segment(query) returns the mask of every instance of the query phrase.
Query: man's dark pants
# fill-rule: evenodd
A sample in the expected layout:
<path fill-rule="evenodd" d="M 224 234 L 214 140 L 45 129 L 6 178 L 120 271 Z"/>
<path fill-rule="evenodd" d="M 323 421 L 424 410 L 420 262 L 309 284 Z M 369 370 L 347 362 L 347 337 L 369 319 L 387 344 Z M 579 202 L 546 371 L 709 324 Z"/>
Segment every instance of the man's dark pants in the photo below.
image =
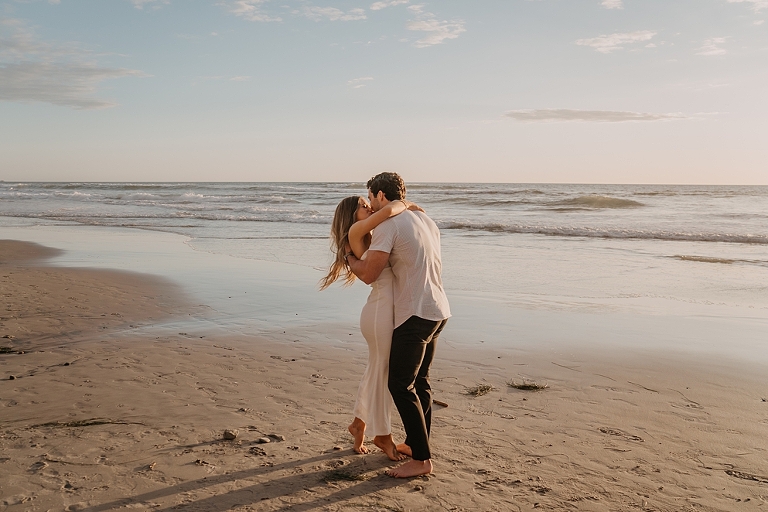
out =
<path fill-rule="evenodd" d="M 429 379 L 429 371 L 434 355 L 438 337 L 448 320 L 431 321 L 416 316 L 412 316 L 394 330 L 390 355 L 388 387 L 402 420 L 406 435 L 405 443 L 412 449 L 412 459 L 422 461 L 431 459 L 429 440 L 431 424 L 432 397 Z"/>

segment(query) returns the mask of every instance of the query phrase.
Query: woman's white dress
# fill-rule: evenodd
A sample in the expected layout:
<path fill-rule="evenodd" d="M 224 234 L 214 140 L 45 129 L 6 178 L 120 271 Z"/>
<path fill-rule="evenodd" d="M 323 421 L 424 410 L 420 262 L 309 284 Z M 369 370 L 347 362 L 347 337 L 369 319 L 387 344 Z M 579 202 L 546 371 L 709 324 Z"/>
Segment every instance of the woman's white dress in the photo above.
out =
<path fill-rule="evenodd" d="M 388 374 L 389 358 L 394 327 L 393 274 L 390 267 L 386 267 L 376 281 L 372 282 L 372 289 L 367 301 L 361 312 L 360 327 L 369 349 L 368 364 L 359 386 L 356 403 L 353 411 L 354 415 L 366 422 L 366 434 L 370 436 L 388 435 L 391 431 L 390 419 L 393 403 L 388 387 Z"/>

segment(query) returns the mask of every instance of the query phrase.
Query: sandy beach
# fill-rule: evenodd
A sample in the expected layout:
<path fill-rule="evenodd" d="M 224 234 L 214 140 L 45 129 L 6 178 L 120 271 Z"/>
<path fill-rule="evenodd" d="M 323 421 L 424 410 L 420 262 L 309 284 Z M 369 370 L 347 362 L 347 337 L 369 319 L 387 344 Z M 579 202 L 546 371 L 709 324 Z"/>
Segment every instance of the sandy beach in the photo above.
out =
<path fill-rule="evenodd" d="M 768 0 L 627 1 L 206 0 L 0 0 L 0 512 L 244 511 L 417 512 L 744 512 L 768 508 Z M 414 339 L 438 320 L 440 332 L 421 349 Z M 411 384 L 431 411 L 422 418 L 406 387 Z"/>
<path fill-rule="evenodd" d="M 383 475 L 392 464 L 382 453 L 356 455 L 346 428 L 367 355 L 360 333 L 345 327 L 317 329 L 292 325 L 270 336 L 185 331 L 159 337 L 131 327 L 187 315 L 199 305 L 179 287 L 161 277 L 98 269 L 45 266 L 56 251 L 39 245 L 0 240 L 0 276 L 4 301 L 0 332 L 0 509 L 9 511 L 153 509 L 206 510 L 613 510 L 702 511 L 761 510 L 768 505 L 768 397 L 764 366 L 720 358 L 660 355 L 654 351 L 467 347 L 445 338 L 433 368 L 434 397 L 448 406 L 436 406 L 433 428 L 434 475 L 402 481 Z M 540 390 L 518 390 L 508 384 L 539 384 Z M 395 423 L 395 436 L 402 438 L 400 424 Z M 224 439 L 226 429 L 237 437 Z"/>

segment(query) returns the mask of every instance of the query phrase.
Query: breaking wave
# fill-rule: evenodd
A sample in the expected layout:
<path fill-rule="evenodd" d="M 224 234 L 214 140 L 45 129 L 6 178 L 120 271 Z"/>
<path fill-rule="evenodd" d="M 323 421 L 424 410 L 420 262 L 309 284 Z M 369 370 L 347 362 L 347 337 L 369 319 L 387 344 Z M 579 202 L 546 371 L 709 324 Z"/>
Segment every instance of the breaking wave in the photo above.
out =
<path fill-rule="evenodd" d="M 639 185 L 498 184 L 408 183 L 409 198 L 420 204 L 442 228 L 454 231 L 540 235 L 553 237 L 657 240 L 768 245 L 765 205 L 768 200 L 768 187 Z M 196 235 L 209 231 L 234 236 L 235 232 L 251 233 L 262 229 L 275 230 L 275 223 L 286 223 L 285 230 L 301 230 L 299 224 L 330 225 L 338 201 L 351 193 L 365 194 L 364 183 L 12 183 L 0 182 L 0 216 L 35 219 L 42 223 L 70 222 L 93 225 L 172 229 L 184 234 L 184 227 L 195 226 Z M 681 256 L 679 260 L 710 262 L 690 258 Z"/>
<path fill-rule="evenodd" d="M 670 257 L 682 261 L 718 264 L 746 264 L 757 265 L 765 267 L 768 267 L 768 261 L 763 260 L 745 259 L 736 259 L 726 258 L 710 257 L 690 255 L 675 255 Z"/>
<path fill-rule="evenodd" d="M 738 260 L 724 258 L 706 257 L 700 256 L 680 255 L 676 255 L 672 258 L 677 259 L 684 261 L 689 261 L 709 263 L 732 264 L 738 261 Z"/>
<path fill-rule="evenodd" d="M 556 206 L 562 206 L 577 207 L 594 209 L 635 208 L 645 206 L 643 203 L 633 200 L 617 198 L 599 195 L 585 195 L 569 199 L 554 202 L 549 204 Z"/>
<path fill-rule="evenodd" d="M 523 225 L 524 224 L 511 225 L 490 223 L 486 224 L 479 224 L 459 222 L 444 222 L 438 224 L 440 228 L 449 230 L 482 231 L 494 233 L 527 234 L 536 234 L 549 236 L 616 239 L 629 239 L 706 242 L 719 242 L 749 244 L 768 245 L 768 235 L 713 233 L 702 233 L 680 232 L 657 230 L 636 230 L 630 229 L 557 226 Z"/>

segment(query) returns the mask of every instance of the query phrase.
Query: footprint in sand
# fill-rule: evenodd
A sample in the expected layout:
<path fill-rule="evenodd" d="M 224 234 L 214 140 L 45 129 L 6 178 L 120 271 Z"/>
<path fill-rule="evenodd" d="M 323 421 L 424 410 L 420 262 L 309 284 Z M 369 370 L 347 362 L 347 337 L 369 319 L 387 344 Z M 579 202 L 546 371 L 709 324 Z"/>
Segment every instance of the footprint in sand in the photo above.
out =
<path fill-rule="evenodd" d="M 37 472 L 41 471 L 49 466 L 48 462 L 43 461 L 39 461 L 32 464 L 29 469 L 33 472 Z"/>
<path fill-rule="evenodd" d="M 758 482 L 763 483 L 768 483 L 768 477 L 759 476 L 739 471 L 729 469 L 724 472 L 730 476 L 731 476 L 736 478 Z"/>
<path fill-rule="evenodd" d="M 260 456 L 266 456 L 267 454 L 265 450 L 259 447 L 252 447 L 249 449 L 249 453 L 253 455 Z"/>
<path fill-rule="evenodd" d="M 603 427 L 598 428 L 602 433 L 614 436 L 621 437 L 627 440 L 641 442 L 644 440 L 641 437 L 629 434 L 619 429 Z"/>

